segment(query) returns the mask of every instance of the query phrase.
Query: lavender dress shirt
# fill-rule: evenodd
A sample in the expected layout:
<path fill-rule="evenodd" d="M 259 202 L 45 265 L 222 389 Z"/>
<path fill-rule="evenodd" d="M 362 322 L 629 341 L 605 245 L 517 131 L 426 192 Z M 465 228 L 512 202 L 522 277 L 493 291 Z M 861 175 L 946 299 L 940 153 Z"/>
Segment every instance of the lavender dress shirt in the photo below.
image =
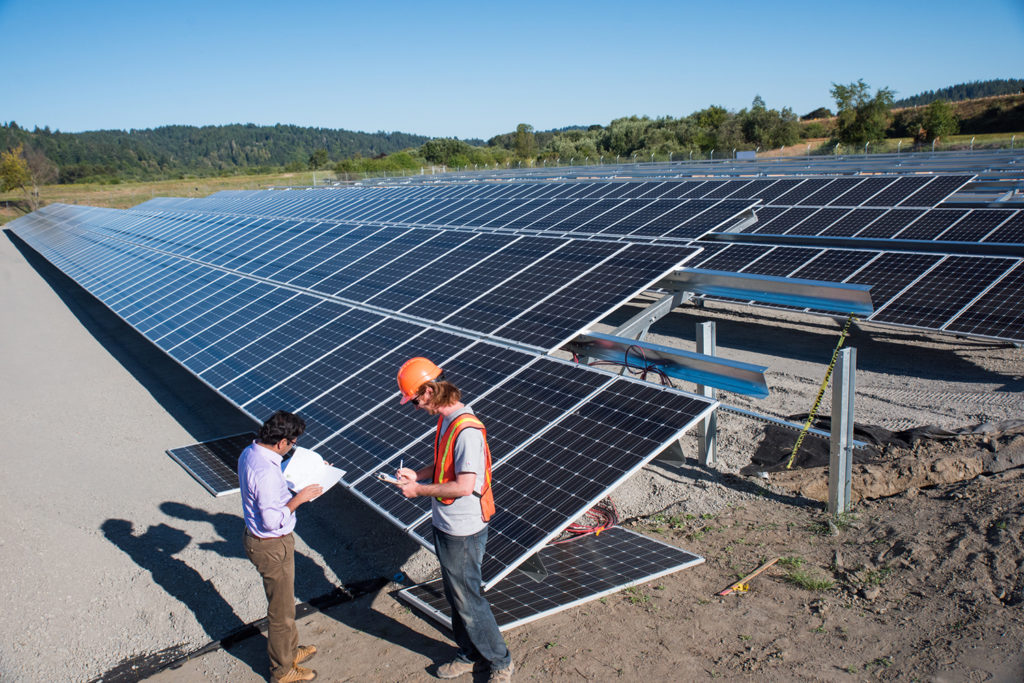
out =
<path fill-rule="evenodd" d="M 293 531 L 296 521 L 295 515 L 286 506 L 293 496 L 288 489 L 281 470 L 282 456 L 254 442 L 241 453 L 238 464 L 238 470 L 245 525 L 248 531 L 255 536 L 262 538 L 269 538 L 285 536 Z"/>

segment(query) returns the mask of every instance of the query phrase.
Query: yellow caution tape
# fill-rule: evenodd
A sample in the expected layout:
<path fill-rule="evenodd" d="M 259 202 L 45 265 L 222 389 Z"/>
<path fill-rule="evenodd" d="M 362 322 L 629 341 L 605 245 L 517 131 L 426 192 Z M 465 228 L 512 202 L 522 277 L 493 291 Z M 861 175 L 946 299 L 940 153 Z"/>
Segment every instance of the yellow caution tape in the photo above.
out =
<path fill-rule="evenodd" d="M 785 469 L 790 469 L 803 440 L 815 418 L 828 383 L 837 361 L 838 355 L 848 334 L 849 329 L 855 317 L 851 312 L 841 332 L 826 373 L 808 417 L 794 445 Z"/>

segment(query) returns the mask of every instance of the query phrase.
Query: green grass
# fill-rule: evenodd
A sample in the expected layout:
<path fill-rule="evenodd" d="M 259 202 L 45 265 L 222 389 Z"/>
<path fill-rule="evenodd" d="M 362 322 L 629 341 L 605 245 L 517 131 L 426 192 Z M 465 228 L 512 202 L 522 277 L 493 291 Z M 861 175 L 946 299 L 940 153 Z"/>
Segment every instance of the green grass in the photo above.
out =
<path fill-rule="evenodd" d="M 878 586 L 882 585 L 892 572 L 894 570 L 890 567 L 883 567 L 876 570 L 869 570 L 864 573 L 863 579 L 863 583 L 867 585 Z"/>
<path fill-rule="evenodd" d="M 831 589 L 835 584 L 834 580 L 822 577 L 801 569 L 793 569 L 784 577 L 786 581 L 810 591 L 825 591 Z"/>
<path fill-rule="evenodd" d="M 798 569 L 805 564 L 805 560 L 803 558 L 796 556 L 786 556 L 779 559 L 777 563 L 778 564 L 783 567 L 787 567 L 793 569 Z"/>
<path fill-rule="evenodd" d="M 624 590 L 626 601 L 633 605 L 647 605 L 650 601 L 650 597 L 643 592 L 639 586 L 634 586 Z"/>

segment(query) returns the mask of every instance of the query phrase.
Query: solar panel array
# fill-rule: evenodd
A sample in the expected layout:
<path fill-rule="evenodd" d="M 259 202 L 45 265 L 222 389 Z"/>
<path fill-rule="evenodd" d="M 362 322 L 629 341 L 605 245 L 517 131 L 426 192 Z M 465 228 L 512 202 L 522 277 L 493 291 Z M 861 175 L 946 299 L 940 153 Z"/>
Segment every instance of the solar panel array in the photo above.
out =
<path fill-rule="evenodd" d="M 204 199 L 156 198 L 128 211 L 52 205 L 10 224 L 17 234 L 187 369 L 258 420 L 280 407 L 302 413 L 308 424 L 306 442 L 349 473 L 343 485 L 430 548 L 429 501 L 405 498 L 371 476 L 401 459 L 428 462 L 434 426 L 396 402 L 395 369 L 408 357 L 423 354 L 440 363 L 487 423 L 494 459 L 496 506 L 484 564 L 485 586 L 501 593 L 503 623 L 520 623 L 546 604 L 566 604 L 700 560 L 679 550 L 659 548 L 650 566 L 613 568 L 607 553 L 641 557 L 650 541 L 614 534 L 595 561 L 586 543 L 554 550 L 547 542 L 713 408 L 707 400 L 543 356 L 680 266 L 871 285 L 877 322 L 1020 341 L 1024 334 L 1024 213 L 1015 209 L 944 207 L 940 204 L 972 179 L 971 175 L 941 175 L 652 179 L 645 181 L 555 181 L 361 187 L 290 191 L 222 192 Z M 202 444 L 170 453 L 212 491 L 229 490 L 232 453 Z M 535 553 L 560 568 L 540 588 L 525 583 L 515 567 Z M 421 586 L 409 598 L 440 611 L 437 591 Z M 586 589 L 571 583 L 581 565 Z"/>
<path fill-rule="evenodd" d="M 171 212 L 155 217 L 142 212 L 54 205 L 17 221 L 12 228 L 24 240 L 195 375 L 258 420 L 279 408 L 298 412 L 308 423 L 303 442 L 348 472 L 344 485 L 428 546 L 429 500 L 404 498 L 372 477 L 377 470 L 394 468 L 399 458 L 429 463 L 434 422 L 399 404 L 394 374 L 405 359 L 419 354 L 432 358 L 465 393 L 488 426 L 494 458 L 496 501 L 503 511 L 491 532 L 484 576 L 490 586 L 707 413 L 714 404 L 704 399 L 539 355 L 666 275 L 697 250 L 692 248 L 558 237 L 465 232 L 407 227 L 325 224 L 312 221 Z M 187 449 L 176 458 L 215 490 L 225 489 L 224 458 L 213 457 L 209 472 L 198 471 L 203 449 Z M 594 297 L 573 290 L 592 281 Z M 573 463 L 575 476 L 566 478 L 563 463 Z"/>
<path fill-rule="evenodd" d="M 1018 280 L 1020 258 L 1024 256 L 1024 210 L 991 208 L 941 208 L 940 203 L 973 179 L 970 175 L 864 176 L 657 180 L 634 182 L 577 182 L 475 183 L 310 190 L 219 193 L 204 199 L 156 199 L 139 207 L 148 211 L 171 207 L 188 212 L 228 212 L 242 216 L 316 216 L 365 222 L 390 221 L 410 226 L 442 225 L 454 230 L 571 235 L 660 244 L 686 239 L 705 250 L 702 259 L 686 263 L 688 267 L 871 285 L 876 310 L 869 321 L 1017 341 L 1024 337 Z M 522 316 L 516 323 L 525 329 L 546 322 L 549 312 L 557 308 L 560 315 L 573 309 L 574 297 L 562 297 L 561 305 Z M 732 245 L 722 253 L 718 232 L 738 230 L 756 243 Z M 990 253 L 958 253 L 968 245 L 990 245 Z M 714 201 L 716 206 L 679 225 L 678 221 Z M 586 292 L 599 285 L 599 276 L 579 281 Z M 930 250 L 926 256 L 916 253 L 923 244 Z M 937 277 L 943 287 L 928 286 Z"/>

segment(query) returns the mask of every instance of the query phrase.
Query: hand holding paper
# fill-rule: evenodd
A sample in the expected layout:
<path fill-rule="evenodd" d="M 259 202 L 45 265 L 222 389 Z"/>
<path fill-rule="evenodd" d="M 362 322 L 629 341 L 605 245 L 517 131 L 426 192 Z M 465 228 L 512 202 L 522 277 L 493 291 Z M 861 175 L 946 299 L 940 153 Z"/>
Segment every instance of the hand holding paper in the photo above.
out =
<path fill-rule="evenodd" d="M 345 472 L 326 463 L 318 453 L 302 447 L 296 447 L 292 456 L 283 466 L 283 473 L 289 489 L 296 492 L 312 484 L 319 484 L 325 493 L 344 476 Z"/>

